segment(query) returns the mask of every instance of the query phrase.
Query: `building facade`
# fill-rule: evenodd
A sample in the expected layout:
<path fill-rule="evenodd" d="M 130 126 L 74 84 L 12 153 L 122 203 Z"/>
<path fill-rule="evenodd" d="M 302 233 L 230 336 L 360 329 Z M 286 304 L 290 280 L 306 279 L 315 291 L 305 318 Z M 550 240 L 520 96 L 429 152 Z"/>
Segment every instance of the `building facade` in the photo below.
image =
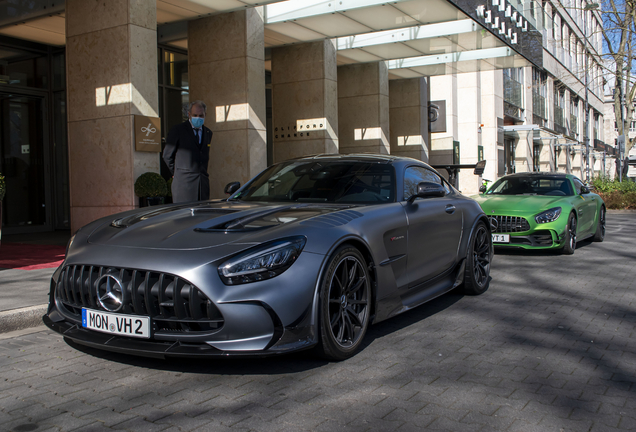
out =
<path fill-rule="evenodd" d="M 506 173 L 537 170 L 568 171 L 586 178 L 585 129 L 589 135 L 591 161 L 603 143 L 602 77 L 596 60 L 601 48 L 600 17 L 581 0 L 566 3 L 507 0 L 400 0 L 393 2 L 346 0 L 335 2 L 307 0 L 264 1 L 236 0 L 112 0 L 36 0 L 16 6 L 2 3 L 0 13 L 0 172 L 8 178 L 2 223 L 4 233 L 59 229 L 75 230 L 97 218 L 138 206 L 133 187 L 136 177 L 148 171 L 169 175 L 160 157 L 161 137 L 185 118 L 184 105 L 199 98 L 209 105 L 205 124 L 214 131 L 209 169 L 212 197 L 221 198 L 224 184 L 236 180 L 243 183 L 273 162 L 309 154 L 368 152 L 412 157 L 438 165 L 487 161 L 484 179 L 495 180 Z M 476 193 L 482 180 L 467 169 L 459 172 L 458 187 L 466 194 Z"/>

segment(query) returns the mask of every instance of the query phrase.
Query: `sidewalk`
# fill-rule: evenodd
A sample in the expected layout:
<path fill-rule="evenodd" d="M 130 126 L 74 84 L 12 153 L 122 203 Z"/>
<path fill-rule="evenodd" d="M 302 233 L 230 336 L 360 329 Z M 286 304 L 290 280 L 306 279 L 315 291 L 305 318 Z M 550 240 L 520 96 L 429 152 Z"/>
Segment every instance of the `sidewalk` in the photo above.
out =
<path fill-rule="evenodd" d="M 7 269 L 0 267 L 0 333 L 8 332 L 42 325 L 41 317 L 46 313 L 51 276 L 56 268 L 42 268 L 31 270 L 13 269 Z M 7 244 L 53 245 L 66 246 L 71 234 L 67 231 L 57 231 L 49 233 L 2 235 L 0 249 Z"/>

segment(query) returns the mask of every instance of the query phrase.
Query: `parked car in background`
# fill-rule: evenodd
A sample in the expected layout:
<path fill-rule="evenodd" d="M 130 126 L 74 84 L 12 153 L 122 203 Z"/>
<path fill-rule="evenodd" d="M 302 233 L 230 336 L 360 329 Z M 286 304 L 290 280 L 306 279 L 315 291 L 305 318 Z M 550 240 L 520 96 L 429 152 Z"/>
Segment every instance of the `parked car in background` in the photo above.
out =
<path fill-rule="evenodd" d="M 475 198 L 487 215 L 490 221 L 494 246 L 530 249 L 559 249 L 565 254 L 573 254 L 578 241 L 591 237 L 596 241 L 603 241 L 605 234 L 606 212 L 605 204 L 599 195 L 594 193 L 578 178 L 570 174 L 534 172 L 530 173 L 518 173 L 504 176 L 494 183 L 482 194 Z"/>
<path fill-rule="evenodd" d="M 64 262 L 52 277 L 49 309 L 43 320 L 52 329 L 76 343 L 108 350 L 155 357 L 250 355 L 278 354 L 314 347 L 321 356 L 337 361 L 352 356 L 359 348 L 369 325 L 396 315 L 461 286 L 467 294 L 482 294 L 489 286 L 492 245 L 489 221 L 477 203 L 454 189 L 427 164 L 408 158 L 366 155 L 323 155 L 276 163 L 236 191 L 237 183 L 228 184 L 229 199 L 162 206 L 127 212 L 97 220 L 79 230 L 71 240 Z"/>

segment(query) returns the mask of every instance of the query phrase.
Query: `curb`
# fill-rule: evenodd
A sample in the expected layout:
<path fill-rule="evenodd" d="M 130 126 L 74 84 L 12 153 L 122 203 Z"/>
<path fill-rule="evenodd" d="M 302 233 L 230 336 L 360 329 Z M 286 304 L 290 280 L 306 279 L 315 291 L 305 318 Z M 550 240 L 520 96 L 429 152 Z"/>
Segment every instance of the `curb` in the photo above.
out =
<path fill-rule="evenodd" d="M 0 333 L 5 333 L 43 325 L 42 320 L 42 316 L 47 312 L 48 304 L 40 305 L 0 312 Z"/>

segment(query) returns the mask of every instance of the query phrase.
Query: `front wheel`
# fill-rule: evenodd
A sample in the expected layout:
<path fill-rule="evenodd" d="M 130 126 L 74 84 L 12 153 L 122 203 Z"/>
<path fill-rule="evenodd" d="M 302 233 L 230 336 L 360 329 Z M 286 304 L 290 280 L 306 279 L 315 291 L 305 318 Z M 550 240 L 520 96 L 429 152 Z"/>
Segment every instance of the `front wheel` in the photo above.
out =
<path fill-rule="evenodd" d="M 561 251 L 564 254 L 570 255 L 573 254 L 576 247 L 576 238 L 577 222 L 576 218 L 574 214 L 570 214 L 566 228 L 565 233 L 565 243 Z"/>
<path fill-rule="evenodd" d="M 598 219 L 597 228 L 593 240 L 595 242 L 601 242 L 604 240 L 606 225 L 606 210 L 604 206 L 601 207 Z"/>
<path fill-rule="evenodd" d="M 490 277 L 489 276 L 493 250 L 492 245 L 492 236 L 487 229 L 485 224 L 482 220 L 476 227 L 469 242 L 469 246 L 466 261 L 466 266 L 464 276 L 463 290 L 465 294 L 472 295 L 479 295 L 486 291 L 489 285 Z"/>
<path fill-rule="evenodd" d="M 317 348 L 320 355 L 330 360 L 344 360 L 354 355 L 360 346 L 368 327 L 370 318 L 371 293 L 369 275 L 365 260 L 359 250 L 350 246 L 345 246 L 338 249 L 332 256 L 325 272 L 320 288 L 319 337 L 319 344 Z"/>

